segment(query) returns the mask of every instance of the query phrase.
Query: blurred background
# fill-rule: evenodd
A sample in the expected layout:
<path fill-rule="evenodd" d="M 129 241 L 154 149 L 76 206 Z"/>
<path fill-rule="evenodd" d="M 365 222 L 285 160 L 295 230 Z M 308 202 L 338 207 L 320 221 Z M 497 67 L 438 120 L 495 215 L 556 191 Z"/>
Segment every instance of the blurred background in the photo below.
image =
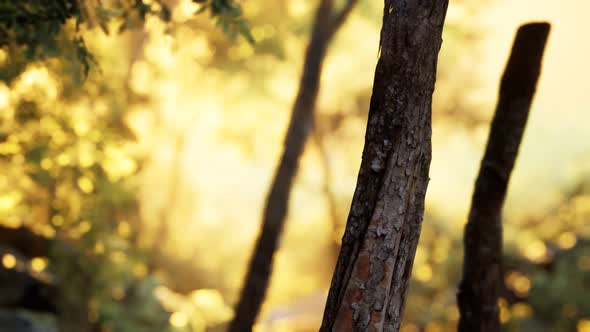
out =
<path fill-rule="evenodd" d="M 0 263 L 5 271 L 25 270 L 43 283 L 62 285 L 60 297 L 66 318 L 19 309 L 19 313 L 45 326 L 69 326 L 73 332 L 91 325 L 102 331 L 222 331 L 231 318 L 261 220 L 261 210 L 283 145 L 283 138 L 300 77 L 304 53 L 318 1 L 246 0 L 241 2 L 255 44 L 240 36 L 233 42 L 204 15 L 193 15 L 199 6 L 189 0 L 171 1 L 171 24 L 148 14 L 143 27 L 106 34 L 98 28 L 84 32 L 86 46 L 95 59 L 86 78 L 73 68 L 78 60 L 61 57 L 19 63 L 19 70 L 5 47 L 0 52 Z M 455 331 L 458 315 L 454 299 L 461 273 L 463 228 L 496 101 L 499 80 L 518 25 L 540 19 L 552 24 L 544 66 L 505 207 L 505 294 L 500 303 L 504 331 L 590 331 L 590 100 L 590 44 L 585 36 L 590 29 L 588 0 L 553 1 L 549 0 L 495 1 L 451 0 L 444 32 L 433 112 L 433 157 L 425 216 L 402 331 Z M 290 201 L 289 217 L 275 264 L 268 295 L 256 331 L 317 331 L 358 172 L 381 27 L 382 1 L 360 1 L 330 46 L 322 76 L 314 137 L 308 141 Z M 0 292 L 8 294 L 16 288 L 0 284 Z M 21 307 L 41 306 L 29 297 Z M 32 232 L 21 239 L 25 227 Z"/>

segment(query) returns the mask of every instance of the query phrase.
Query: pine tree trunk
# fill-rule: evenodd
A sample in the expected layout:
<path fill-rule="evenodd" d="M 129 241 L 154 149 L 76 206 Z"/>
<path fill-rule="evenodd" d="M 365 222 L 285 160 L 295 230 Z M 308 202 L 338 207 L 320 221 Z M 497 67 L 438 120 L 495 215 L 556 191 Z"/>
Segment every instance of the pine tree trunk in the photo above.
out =
<path fill-rule="evenodd" d="M 502 250 L 502 233 L 501 214 L 509 179 L 517 156 L 540 71 L 542 57 L 550 27 L 548 23 L 533 23 L 522 26 L 518 31 L 507 66 L 501 81 L 499 100 L 491 127 L 486 150 L 476 182 L 469 216 L 464 235 L 464 259 L 463 276 L 457 297 L 460 311 L 459 331 L 468 332 L 494 332 L 500 330 L 499 308 L 497 304 L 502 282 L 501 264 Z"/>
<path fill-rule="evenodd" d="M 305 56 L 304 67 L 285 140 L 283 153 L 272 183 L 266 202 L 263 217 L 262 229 L 258 239 L 249 265 L 244 284 L 236 310 L 236 314 L 229 327 L 230 332 L 250 332 L 263 303 L 270 279 L 274 254 L 277 249 L 280 236 L 287 216 L 289 199 L 292 186 L 306 141 L 312 129 L 316 101 L 319 90 L 320 79 L 322 66 L 329 43 L 354 6 L 357 0 L 348 0 L 342 10 L 336 11 L 333 0 L 322 0 L 317 10 L 310 41 Z"/>
<path fill-rule="evenodd" d="M 320 331 L 399 331 L 408 286 L 424 213 L 424 201 L 428 182 L 431 156 L 431 108 L 435 82 L 438 53 L 442 42 L 442 31 L 448 0 L 409 1 L 399 0 L 385 0 L 380 57 L 377 65 L 362 159 L 356 187 L 337 265 L 333 278 Z"/>

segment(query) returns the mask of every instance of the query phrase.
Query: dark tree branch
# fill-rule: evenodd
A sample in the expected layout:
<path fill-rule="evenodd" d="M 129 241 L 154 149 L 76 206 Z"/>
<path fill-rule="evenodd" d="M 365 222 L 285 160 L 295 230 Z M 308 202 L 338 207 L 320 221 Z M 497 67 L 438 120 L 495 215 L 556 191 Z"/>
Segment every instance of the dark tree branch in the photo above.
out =
<path fill-rule="evenodd" d="M 288 129 L 285 137 L 283 153 L 272 183 L 265 205 L 261 232 L 255 246 L 245 279 L 243 287 L 236 309 L 236 315 L 229 327 L 229 332 L 238 332 L 251 331 L 253 325 L 263 303 L 271 274 L 273 260 L 288 212 L 288 206 L 291 189 L 297 172 L 299 160 L 303 152 L 305 143 L 313 126 L 314 111 L 320 83 L 321 70 L 328 46 L 336 32 L 352 8 L 356 0 L 350 0 L 344 10 L 336 16 L 335 20 L 328 19 L 334 16 L 334 9 L 333 0 L 322 0 L 317 10 L 309 44 L 306 51 L 304 65 L 299 87 L 299 91 L 294 104 Z"/>
<path fill-rule="evenodd" d="M 344 6 L 334 17 L 332 21 L 331 28 L 330 27 L 331 34 L 333 34 L 339 30 L 341 26 L 346 20 L 346 18 L 347 18 L 358 1 L 359 0 L 347 0 L 347 1 Z"/>
<path fill-rule="evenodd" d="M 550 27 L 548 23 L 532 23 L 521 26 L 516 36 L 510 57 L 501 81 L 498 105 L 492 123 L 486 150 L 475 186 L 468 222 L 465 229 L 464 242 L 465 253 L 462 279 L 457 296 L 460 312 L 459 331 L 470 332 L 494 332 L 500 329 L 499 311 L 497 303 L 502 285 L 501 259 L 502 255 L 502 233 L 501 214 L 509 180 L 519 149 L 540 72 L 542 58 Z"/>
<path fill-rule="evenodd" d="M 36 278 L 27 271 L 22 271 L 14 268 L 9 269 L 0 264 L 0 309 L 27 309 L 35 311 L 57 313 L 57 308 L 58 290 L 55 285 Z M 0 258 L 5 253 L 0 247 Z M 0 324 L 0 332 L 2 326 Z"/>
<path fill-rule="evenodd" d="M 0 226 L 0 245 L 11 248 L 30 258 L 39 257 L 45 257 L 49 255 L 50 240 L 40 235 L 34 233 L 25 227 L 13 228 L 2 226 Z"/>

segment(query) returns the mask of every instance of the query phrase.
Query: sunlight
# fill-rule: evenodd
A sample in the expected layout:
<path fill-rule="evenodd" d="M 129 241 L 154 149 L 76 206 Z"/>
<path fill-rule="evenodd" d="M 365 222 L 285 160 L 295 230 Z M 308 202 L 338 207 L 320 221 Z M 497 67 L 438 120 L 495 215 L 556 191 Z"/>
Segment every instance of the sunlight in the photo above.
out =
<path fill-rule="evenodd" d="M 15 256 L 11 254 L 4 254 L 2 257 L 2 265 L 7 269 L 11 269 L 15 268 L 17 261 Z"/>
<path fill-rule="evenodd" d="M 100 21 L 100 15 L 129 14 L 109 22 L 106 36 L 101 28 L 76 30 L 72 19 L 50 49 L 39 48 L 39 57 L 11 76 L 25 56 L 6 45 L 0 49 L 0 65 L 8 77 L 0 85 L 0 226 L 25 226 L 42 240 L 68 244 L 51 254 L 40 252 L 29 258 L 31 271 L 67 275 L 74 290 L 89 275 L 87 302 L 92 321 L 101 322 L 107 317 L 155 316 L 154 329 L 176 328 L 180 332 L 223 330 L 232 318 L 275 174 L 298 92 L 316 1 L 242 1 L 245 26 L 256 42 L 252 44 L 239 32 L 234 42 L 206 13 L 194 16 L 203 5 L 191 0 L 167 1 L 143 0 L 147 10 L 160 10 L 161 4 L 171 4 L 172 22 L 166 22 L 148 11 L 144 22 L 133 8 L 135 1 L 104 1 L 122 6 L 88 18 Z M 459 316 L 455 294 L 463 259 L 463 229 L 467 221 L 476 177 L 485 148 L 502 73 L 517 26 L 532 20 L 550 20 L 552 28 L 539 82 L 519 155 L 510 182 L 502 217 L 506 268 L 502 280 L 513 298 L 499 301 L 501 322 L 525 332 L 520 323 L 547 320 L 559 328 L 590 332 L 586 299 L 576 297 L 569 304 L 561 295 L 577 287 L 583 295 L 587 283 L 579 276 L 590 271 L 588 251 L 590 204 L 588 190 L 590 138 L 586 123 L 590 123 L 588 91 L 590 44 L 580 42 L 580 31 L 589 31 L 588 1 L 574 0 L 566 6 L 550 0 L 497 1 L 487 4 L 470 1 L 451 2 L 444 31 L 433 104 L 432 162 L 422 231 L 413 266 L 412 282 L 402 332 L 455 330 Z M 383 8 L 380 2 L 358 4 L 327 49 L 311 132 L 293 178 L 285 228 L 278 243 L 270 285 L 255 331 L 317 331 L 344 231 L 346 227 L 361 163 L 379 47 Z M 70 36 L 82 37 L 92 59 L 86 76 L 77 68 L 82 45 L 65 41 Z M 22 256 L 4 253 L 1 266 L 14 270 Z M 568 318 L 566 323 L 543 311 L 546 307 Z M 67 58 L 49 56 L 59 50 L 69 52 Z M 79 261 L 84 273 L 67 264 Z M 132 308 L 150 313 L 128 314 Z"/>

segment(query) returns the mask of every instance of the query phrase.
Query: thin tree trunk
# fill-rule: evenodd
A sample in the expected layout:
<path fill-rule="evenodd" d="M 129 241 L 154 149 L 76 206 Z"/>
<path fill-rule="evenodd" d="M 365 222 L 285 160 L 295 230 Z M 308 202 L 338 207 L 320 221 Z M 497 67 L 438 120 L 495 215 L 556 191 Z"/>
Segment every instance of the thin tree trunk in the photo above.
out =
<path fill-rule="evenodd" d="M 482 161 L 473 196 L 471 208 L 464 236 L 464 259 L 463 276 L 457 296 L 460 312 L 459 331 L 479 332 L 478 331 L 492 332 L 500 330 L 499 310 L 497 303 L 502 283 L 501 263 L 502 249 L 502 230 L 501 217 L 503 204 L 510 176 L 517 156 L 540 71 L 542 57 L 550 27 L 548 23 L 531 23 L 523 26 L 519 29 L 515 39 L 511 54 L 501 81 L 498 105 L 492 123 L 485 154 Z"/>
<path fill-rule="evenodd" d="M 289 197 L 293 181 L 296 175 L 299 161 L 307 138 L 313 125 L 313 114 L 318 93 L 322 66 L 329 43 L 352 9 L 357 0 L 348 0 L 342 10 L 336 10 L 333 0 L 322 0 L 317 10 L 310 41 L 306 52 L 304 65 L 298 93 L 294 105 L 284 144 L 284 150 L 266 201 L 263 217 L 262 230 L 257 240 L 236 310 L 236 315 L 229 328 L 229 332 L 242 332 L 251 330 L 263 302 L 271 274 L 273 258 L 287 216 Z"/>
<path fill-rule="evenodd" d="M 385 0 L 380 56 L 376 70 L 361 165 L 339 257 L 333 278 L 320 331 L 399 331 L 403 309 L 422 222 L 431 156 L 431 108 L 435 82 L 438 53 L 442 42 L 442 31 L 448 0 L 409 1 L 395 0 Z"/>

